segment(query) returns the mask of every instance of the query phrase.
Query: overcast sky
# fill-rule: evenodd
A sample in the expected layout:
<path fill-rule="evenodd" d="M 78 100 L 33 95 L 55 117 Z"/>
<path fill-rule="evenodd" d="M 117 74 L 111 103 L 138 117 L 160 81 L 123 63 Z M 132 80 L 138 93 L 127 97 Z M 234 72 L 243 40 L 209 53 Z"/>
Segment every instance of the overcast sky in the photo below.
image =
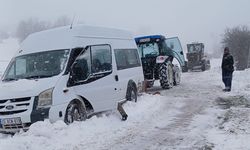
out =
<path fill-rule="evenodd" d="M 130 30 L 136 34 L 160 34 L 168 36 L 166 37 L 178 36 L 182 43 L 183 48 L 186 49 L 186 44 L 195 41 L 204 42 L 208 52 L 218 47 L 221 40 L 221 37 L 226 27 L 233 27 L 239 25 L 246 25 L 250 26 L 250 0 L 39 0 L 0 0 L 0 30 L 7 30 L 13 32 L 20 20 L 28 19 L 31 17 L 37 18 L 43 20 L 53 21 L 62 16 L 67 16 L 71 18 L 76 15 L 76 22 L 85 24 L 120 28 Z"/>

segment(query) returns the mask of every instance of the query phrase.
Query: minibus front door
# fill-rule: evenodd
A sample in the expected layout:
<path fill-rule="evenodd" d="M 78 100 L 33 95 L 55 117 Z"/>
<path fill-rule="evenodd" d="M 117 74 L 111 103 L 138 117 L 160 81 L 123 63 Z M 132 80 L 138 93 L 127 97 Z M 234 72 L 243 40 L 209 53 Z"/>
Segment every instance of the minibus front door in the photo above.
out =
<path fill-rule="evenodd" d="M 76 60 L 72 67 L 71 75 L 73 79 L 71 79 L 75 93 L 83 97 L 90 102 L 93 107 L 95 111 L 103 111 L 112 109 L 117 106 L 115 106 L 118 95 L 117 90 L 117 82 L 114 77 L 114 72 L 112 71 L 111 58 L 111 47 L 108 45 L 96 45 L 92 46 L 88 46 L 84 52 L 84 53 L 80 54 Z"/>

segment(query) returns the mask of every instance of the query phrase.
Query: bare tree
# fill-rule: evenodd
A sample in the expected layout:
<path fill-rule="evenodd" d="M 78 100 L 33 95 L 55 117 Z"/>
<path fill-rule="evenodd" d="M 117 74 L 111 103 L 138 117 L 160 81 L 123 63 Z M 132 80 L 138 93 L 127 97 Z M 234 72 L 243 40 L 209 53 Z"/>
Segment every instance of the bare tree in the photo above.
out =
<path fill-rule="evenodd" d="M 70 19 L 70 18 L 66 16 L 62 16 L 56 20 L 51 27 L 53 28 L 54 27 L 58 27 L 63 26 L 70 25 L 71 20 Z"/>
<path fill-rule="evenodd" d="M 47 21 L 40 21 L 39 19 L 35 18 L 29 18 L 31 19 L 21 21 L 18 26 L 16 32 L 16 36 L 19 40 L 19 42 L 22 42 L 28 35 L 32 33 L 41 31 L 52 28 L 62 26 L 69 25 L 70 23 L 70 19 L 68 17 L 64 16 L 61 17 L 56 20 L 56 21 L 51 23 Z"/>
<path fill-rule="evenodd" d="M 237 70 L 244 70 L 248 65 L 250 45 L 250 32 L 247 26 L 236 26 L 238 27 L 231 28 L 227 28 L 223 36 L 222 43 L 223 45 L 229 47 L 231 52 L 235 59 L 236 65 Z"/>
<path fill-rule="evenodd" d="M 40 21 L 36 18 L 29 18 L 31 19 L 21 21 L 18 26 L 16 32 L 16 36 L 19 40 L 21 42 L 30 34 L 36 32 L 38 32 L 44 30 L 48 28 L 48 24 L 46 22 Z"/>

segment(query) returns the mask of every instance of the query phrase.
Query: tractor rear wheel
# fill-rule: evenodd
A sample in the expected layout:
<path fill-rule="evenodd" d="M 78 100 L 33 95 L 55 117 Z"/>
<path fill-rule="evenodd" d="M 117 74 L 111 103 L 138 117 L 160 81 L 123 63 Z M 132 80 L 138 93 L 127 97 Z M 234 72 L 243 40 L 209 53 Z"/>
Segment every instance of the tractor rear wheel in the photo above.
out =
<path fill-rule="evenodd" d="M 159 74 L 160 80 L 160 84 L 163 89 L 168 89 L 173 87 L 173 71 L 172 67 L 170 63 L 163 63 L 160 68 L 160 72 Z"/>

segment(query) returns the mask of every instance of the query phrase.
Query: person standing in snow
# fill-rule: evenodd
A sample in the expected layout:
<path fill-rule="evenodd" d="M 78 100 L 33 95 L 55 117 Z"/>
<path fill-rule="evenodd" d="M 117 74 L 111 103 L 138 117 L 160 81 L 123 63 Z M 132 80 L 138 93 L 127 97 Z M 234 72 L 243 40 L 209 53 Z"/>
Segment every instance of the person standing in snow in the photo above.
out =
<path fill-rule="evenodd" d="M 223 91 L 228 92 L 232 91 L 231 90 L 232 82 L 233 73 L 234 69 L 234 60 L 232 55 L 231 55 L 228 47 L 225 47 L 223 56 L 222 61 L 222 66 L 221 64 L 222 72 L 222 78 L 223 82 L 225 85 L 225 89 L 223 89 Z"/>

